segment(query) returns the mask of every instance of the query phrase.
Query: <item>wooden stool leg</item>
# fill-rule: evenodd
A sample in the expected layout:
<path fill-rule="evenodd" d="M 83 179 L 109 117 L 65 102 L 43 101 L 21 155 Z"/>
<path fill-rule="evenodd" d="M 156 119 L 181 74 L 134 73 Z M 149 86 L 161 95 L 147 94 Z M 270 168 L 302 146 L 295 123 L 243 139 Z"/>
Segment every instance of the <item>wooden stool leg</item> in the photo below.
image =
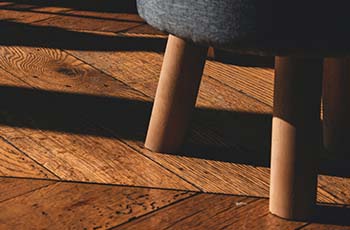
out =
<path fill-rule="evenodd" d="M 350 58 L 326 58 L 324 61 L 324 70 L 323 93 L 323 129 L 324 137 L 323 135 L 324 146 L 328 151 L 338 156 L 343 154 L 344 158 L 346 153 L 350 152 L 350 147 L 348 142 L 350 139 L 350 66 Z"/>
<path fill-rule="evenodd" d="M 317 169 L 321 143 L 320 124 L 320 110 L 322 79 L 322 59 L 311 58 L 276 57 L 275 64 L 275 81 L 274 104 L 272 135 L 271 166 L 270 203 L 270 212 L 283 218 L 292 219 L 304 219 L 310 217 L 316 202 L 317 178 Z"/>
<path fill-rule="evenodd" d="M 145 147 L 153 151 L 160 152 L 174 152 L 178 151 L 182 144 L 185 136 L 191 114 L 195 104 L 206 58 L 208 48 L 195 45 L 177 37 L 170 35 L 167 46 L 154 103 L 152 114 L 145 143 Z"/>

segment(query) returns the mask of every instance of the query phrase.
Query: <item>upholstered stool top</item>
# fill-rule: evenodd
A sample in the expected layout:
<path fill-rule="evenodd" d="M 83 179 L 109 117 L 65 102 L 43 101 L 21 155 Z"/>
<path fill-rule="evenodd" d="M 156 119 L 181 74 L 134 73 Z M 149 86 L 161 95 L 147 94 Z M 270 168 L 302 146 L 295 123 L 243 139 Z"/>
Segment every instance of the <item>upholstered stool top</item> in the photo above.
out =
<path fill-rule="evenodd" d="M 210 45 L 240 52 L 267 55 L 280 55 L 303 54 L 328 56 L 349 54 L 350 48 L 350 28 L 347 24 L 350 20 L 350 15 L 345 3 L 329 1 L 301 1 L 253 0 L 137 0 L 139 14 L 151 25 L 159 29 L 200 44 Z"/>

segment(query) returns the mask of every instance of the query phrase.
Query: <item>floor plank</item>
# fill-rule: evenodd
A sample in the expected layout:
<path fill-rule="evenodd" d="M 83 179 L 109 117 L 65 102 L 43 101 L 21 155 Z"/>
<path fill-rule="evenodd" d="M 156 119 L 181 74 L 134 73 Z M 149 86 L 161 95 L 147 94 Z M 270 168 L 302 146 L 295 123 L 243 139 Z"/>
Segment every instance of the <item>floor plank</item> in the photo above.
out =
<path fill-rule="evenodd" d="M 158 30 L 151 26 L 147 24 L 145 24 L 127 30 L 123 32 L 118 33 L 118 35 L 122 35 L 128 37 L 141 37 L 158 38 L 167 39 L 167 34 Z"/>
<path fill-rule="evenodd" d="M 26 155 L 10 144 L 5 141 L 0 137 L 0 175 L 3 176 L 26 177 L 37 178 L 48 178 L 57 179 L 58 177 L 50 171 L 39 164 L 41 163 L 36 162 L 31 158 Z"/>
<path fill-rule="evenodd" d="M 268 192 L 267 184 L 269 179 L 266 173 L 266 169 L 262 168 L 258 169 L 260 174 L 252 173 L 248 175 L 265 175 L 262 180 L 258 177 L 253 177 L 254 183 L 249 184 L 262 186 L 259 188 L 255 186 L 255 190 L 246 185 L 250 179 L 246 179 L 247 169 L 255 169 L 255 167 L 242 165 L 228 164 L 212 161 L 213 167 L 207 167 L 206 161 L 196 161 L 191 158 L 180 158 L 177 156 L 171 156 L 167 157 L 162 155 L 158 155 L 144 151 L 140 146 L 144 136 L 140 138 L 135 137 L 138 142 L 126 140 L 131 145 L 138 148 L 145 154 L 162 164 L 184 177 L 199 185 L 205 191 L 255 195 L 260 195 L 267 196 Z M 200 100 L 204 103 L 206 98 L 213 98 L 206 105 L 213 107 L 218 98 L 227 97 L 225 101 L 231 105 L 243 106 L 242 110 L 254 110 L 258 113 L 259 104 L 249 97 L 245 99 L 252 103 L 256 103 L 255 106 L 245 106 L 250 104 L 238 99 L 239 93 L 228 88 L 226 94 L 223 94 L 214 89 L 218 83 L 214 80 L 209 78 L 203 82 L 204 93 Z M 79 79 L 75 78 L 70 78 L 72 81 L 68 90 L 74 90 L 82 92 L 89 92 L 92 94 L 110 93 L 109 96 L 117 96 L 121 91 L 111 91 L 105 92 L 103 87 L 94 87 L 87 83 L 79 83 Z M 63 90 L 67 91 L 63 85 L 59 83 L 59 78 L 56 79 L 51 77 L 47 80 L 50 77 L 43 74 L 38 78 L 29 78 L 30 84 L 47 89 Z M 118 135 L 123 136 L 120 129 L 104 118 L 105 119 L 95 119 L 105 127 L 110 129 Z M 148 116 L 143 116 L 143 125 L 136 125 L 141 128 L 134 132 L 134 139 L 136 132 L 145 134 Z M 242 138 L 238 139 L 234 137 L 230 137 L 233 142 L 233 146 L 241 140 L 248 140 L 248 138 Z M 211 139 L 220 139 L 215 132 L 211 132 L 215 137 L 210 137 L 210 133 L 207 133 Z M 212 118 L 217 117 L 217 114 L 213 113 L 207 119 L 208 122 Z M 222 183 L 218 183 L 219 189 L 216 184 L 211 182 L 219 179 Z M 234 122 L 235 125 L 240 125 L 239 120 L 235 119 Z M 179 167 L 184 164 L 187 164 L 191 167 Z M 219 94 L 214 96 L 214 92 L 210 93 L 210 91 L 214 91 Z M 231 170 L 227 170 L 227 166 L 231 166 Z M 246 132 L 247 137 L 250 137 L 250 133 Z M 140 110 L 138 114 L 145 113 Z M 234 177 L 231 175 L 238 175 L 240 176 Z M 194 166 L 199 167 L 193 170 Z M 227 175 L 222 175 L 225 171 Z M 179 159 L 183 162 L 178 163 Z M 101 84 L 104 81 L 100 79 Z M 202 125 L 207 122 L 201 122 Z M 217 127 L 218 130 L 222 127 Z M 251 146 L 250 141 L 248 146 Z M 150 113 L 149 110 L 145 112 Z M 123 68 L 127 68 L 122 65 Z M 190 169 L 188 172 L 186 169 Z M 23 80 L 28 80 L 23 78 Z M 159 158 L 154 157 L 159 156 Z"/>
<path fill-rule="evenodd" d="M 203 78 L 197 103 L 198 108 L 194 116 L 191 133 L 187 144 L 188 148 L 177 155 L 153 153 L 142 148 L 142 141 L 127 140 L 128 144 L 135 147 L 140 151 L 202 189 L 202 191 L 268 197 L 269 175 L 269 158 L 271 123 L 271 113 L 273 78 L 273 70 L 258 68 L 249 75 L 251 67 L 243 68 L 232 65 L 226 65 L 211 61 L 207 63 L 206 74 Z M 141 51 L 129 52 L 112 52 L 106 53 L 73 51 L 69 50 L 72 54 L 122 81 L 150 97 L 154 97 L 163 55 L 158 53 Z M 318 195 L 319 202 L 338 202 L 344 204 L 348 203 L 348 196 L 342 196 L 341 200 L 334 197 L 331 190 L 321 184 Z M 327 181 L 327 177 L 320 175 L 321 181 Z M 228 81 L 231 74 L 235 76 L 233 81 Z M 252 85 L 256 85 L 252 89 L 248 88 Z M 236 133 L 232 130 L 241 130 Z M 240 86 L 239 82 L 245 82 Z M 251 76 L 251 80 L 247 80 Z"/>
<path fill-rule="evenodd" d="M 180 191 L 143 188 L 139 188 L 73 183 L 60 182 L 5 201 L 0 203 L 0 229 L 65 229 L 68 227 L 71 229 L 104 229 L 121 224 L 125 222 L 191 196 L 194 193 Z M 31 179 L 26 182 L 31 183 Z"/>
<path fill-rule="evenodd" d="M 257 200 L 253 198 L 247 198 L 232 196 L 201 194 L 168 207 L 164 209 L 145 216 L 113 229 L 172 229 L 280 229 L 282 225 L 284 229 L 295 229 L 306 224 L 302 222 L 296 222 L 286 221 L 268 214 L 268 201 L 264 199 L 262 200 Z"/>
<path fill-rule="evenodd" d="M 56 183 L 55 181 L 45 180 L 26 179 L 12 178 L 0 177 L 0 202 L 22 195 L 37 189 Z"/>
<path fill-rule="evenodd" d="M 227 85 L 235 89 L 260 101 L 272 107 L 273 101 L 273 92 L 274 70 L 270 68 L 262 67 L 251 67 L 231 65 L 213 61 L 208 61 L 205 67 L 204 74 L 214 78 Z"/>
<path fill-rule="evenodd" d="M 51 19 L 43 20 L 34 25 L 40 26 L 55 27 L 66 30 L 90 31 L 111 32 L 118 32 L 144 24 L 140 19 L 140 18 L 133 15 L 114 13 L 92 13 L 77 11 L 72 11 L 59 17 L 56 17 Z"/>
<path fill-rule="evenodd" d="M 0 127 L 0 175 L 5 176 L 25 177 L 38 178 L 47 178 L 58 179 L 57 175 L 54 174 L 42 165 L 31 158 L 24 152 L 18 149 L 6 140 L 3 135 L 1 135 L 4 131 L 9 128 L 1 124 Z M 28 85 L 16 78 L 15 78 L 0 68 L 0 87 L 8 87 L 15 86 L 28 87 Z M 5 116 L 9 116 L 6 110 L 4 105 L 4 101 L 11 103 L 11 100 L 1 100 L 0 104 L 1 106 L 0 117 L 2 122 Z M 3 98 L 8 98 L 6 97 L 0 97 Z"/>
<path fill-rule="evenodd" d="M 109 1 L 15 1 L 9 2 L 0 2 L 0 26 L 6 32 L 0 40 L 0 229 L 43 228 L 47 226 L 58 229 L 75 228 L 132 228 L 141 229 L 154 226 L 174 228 L 199 228 L 288 229 L 349 229 L 349 208 L 339 204 L 350 204 L 349 176 L 321 169 L 318 193 L 318 210 L 320 214 L 306 223 L 285 221 L 268 214 L 268 201 L 264 199 L 208 194 L 193 195 L 180 190 L 202 191 L 267 197 L 269 184 L 269 158 L 273 85 L 272 58 L 261 60 L 250 57 L 229 54 L 231 65 L 218 53 L 215 57 L 224 61 L 208 61 L 205 68 L 196 110 L 189 135 L 183 150 L 175 154 L 152 153 L 144 149 L 143 145 L 166 43 L 166 35 L 145 24 L 136 13 L 135 2 L 127 0 Z M 79 183 L 56 183 L 52 180 L 17 179 L 13 176 L 23 177 L 59 179 L 46 169 L 58 175 L 60 180 L 70 180 L 100 183 L 142 186 L 137 188 Z M 157 189 L 159 188 L 179 189 L 179 191 Z"/>
<path fill-rule="evenodd" d="M 140 18 L 140 16 L 134 13 L 118 12 L 102 12 L 96 11 L 76 10 L 71 10 L 73 11 L 66 12 L 65 15 L 68 16 L 75 16 L 90 19 L 88 18 L 99 19 L 104 19 L 106 23 L 107 22 L 110 21 L 114 21 L 119 24 L 122 22 L 139 22 L 143 24 L 145 24 L 144 20 Z"/>
<path fill-rule="evenodd" d="M 5 97 L 12 98 L 7 104 L 4 100 L 3 110 L 8 110 L 3 116 L 1 122 L 6 125 L 0 131 L 2 136 L 64 180 L 85 181 L 92 181 L 102 183 L 111 183 L 170 188 L 197 190 L 195 187 L 156 163 L 143 156 L 122 142 L 118 138 L 94 125 L 94 119 L 105 119 L 106 113 L 102 108 L 105 103 L 115 105 L 115 117 L 108 116 L 122 130 L 128 130 L 128 123 L 125 123 L 121 116 L 117 116 L 118 112 L 125 115 L 125 108 L 121 107 L 128 96 L 134 99 L 145 98 L 142 94 L 134 91 L 127 86 L 59 50 L 47 49 L 8 47 L 0 47 L 0 64 L 4 69 L 28 84 L 46 92 L 27 88 L 3 87 L 0 92 Z M 119 96 L 115 103 L 109 98 L 104 96 L 110 92 Z M 95 98 L 93 94 L 98 90 L 105 92 Z M 92 119 L 85 119 L 85 117 L 92 113 Z M 45 108 L 44 112 L 41 108 Z"/>
<path fill-rule="evenodd" d="M 56 15 L 51 13 L 54 12 L 63 12 L 67 10 L 66 8 L 43 9 L 40 11 L 31 10 L 31 8 L 35 6 L 34 5 L 26 4 L 27 5 L 19 4 L 10 4 L 6 5 L 0 5 L 0 20 L 13 22 L 30 24 L 39 21 L 47 19 L 55 16 Z"/>
<path fill-rule="evenodd" d="M 321 188 L 326 191 L 332 196 L 329 198 L 339 204 L 345 204 L 349 205 L 350 203 L 350 178 L 345 178 L 333 176 L 321 175 L 318 181 Z"/>

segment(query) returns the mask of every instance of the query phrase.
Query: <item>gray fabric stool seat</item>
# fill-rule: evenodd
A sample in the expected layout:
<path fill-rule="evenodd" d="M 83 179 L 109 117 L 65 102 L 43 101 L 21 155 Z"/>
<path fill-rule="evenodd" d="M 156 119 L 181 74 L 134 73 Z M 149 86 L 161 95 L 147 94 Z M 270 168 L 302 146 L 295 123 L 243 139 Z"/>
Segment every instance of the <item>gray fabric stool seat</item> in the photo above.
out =
<path fill-rule="evenodd" d="M 211 46 L 223 48 L 241 52 L 266 55 L 278 55 L 292 53 L 301 54 L 309 53 L 313 55 L 336 55 L 348 53 L 349 47 L 350 31 L 344 22 L 350 22 L 350 15 L 347 11 L 345 3 L 330 4 L 329 2 L 299 1 L 281 1 L 269 0 L 265 1 L 251 0 L 205 0 L 201 1 L 187 0 L 138 0 L 138 6 L 139 14 L 151 25 L 161 30 L 199 44 L 206 44 Z"/>
<path fill-rule="evenodd" d="M 350 130 L 350 123 L 344 114 L 350 115 L 350 107 L 343 109 L 340 101 L 350 105 L 350 99 L 344 99 L 347 91 L 344 83 L 350 82 L 345 75 L 350 72 L 343 69 L 350 61 L 339 61 L 335 58 L 324 58 L 330 56 L 340 56 L 349 54 L 350 27 L 344 25 L 350 18 L 345 3 L 316 2 L 312 1 L 206 0 L 137 0 L 139 14 L 151 25 L 170 34 L 165 54 L 145 145 L 148 149 L 159 152 L 177 152 L 184 140 L 191 113 L 194 107 L 206 58 L 208 46 L 222 48 L 237 52 L 254 54 L 275 56 L 275 81 L 271 157 L 270 210 L 275 215 L 290 219 L 304 219 L 311 216 L 315 208 L 316 200 L 318 159 L 321 147 L 320 106 L 322 90 L 322 83 L 324 88 L 323 101 L 325 130 L 333 135 L 326 135 L 329 140 L 338 139 L 331 136 L 342 136 L 333 131 L 346 126 Z M 338 114 L 333 114 L 331 110 L 342 111 Z"/>

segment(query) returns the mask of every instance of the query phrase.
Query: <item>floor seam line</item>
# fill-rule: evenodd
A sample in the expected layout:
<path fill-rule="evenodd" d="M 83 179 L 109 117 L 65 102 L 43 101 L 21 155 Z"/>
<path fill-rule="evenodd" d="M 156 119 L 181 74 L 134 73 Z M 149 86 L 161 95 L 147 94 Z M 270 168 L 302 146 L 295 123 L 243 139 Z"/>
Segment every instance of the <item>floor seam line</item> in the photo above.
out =
<path fill-rule="evenodd" d="M 59 15 L 54 15 L 52 14 L 54 13 L 42 12 L 38 12 L 28 11 L 31 13 L 39 13 L 53 15 L 52 18 L 51 16 L 47 18 L 38 20 L 35 20 L 31 22 L 29 22 L 29 24 L 42 22 L 48 20 L 53 19 L 61 16 Z M 64 13 L 69 12 L 72 10 L 68 9 L 70 10 L 64 10 L 60 12 Z M 26 12 L 28 12 L 27 10 Z"/>
<path fill-rule="evenodd" d="M 67 183 L 71 184 L 92 185 L 100 186 L 119 187 L 125 187 L 143 189 L 144 189 L 164 190 L 169 191 L 188 192 L 197 193 L 202 193 L 202 192 L 195 190 L 184 189 L 168 188 L 156 187 L 137 185 L 118 184 L 106 183 L 98 182 L 86 181 L 66 180 L 62 179 L 58 180 L 59 179 L 41 178 L 22 177 L 4 176 L 0 176 L 0 178 L 10 179 L 27 180 L 32 180 L 56 182 Z M 226 194 L 216 194 L 219 195 L 228 195 Z M 210 193 L 205 193 L 208 194 L 212 194 Z"/>
<path fill-rule="evenodd" d="M 0 136 L 0 139 L 4 141 L 5 142 L 10 145 L 18 151 L 33 161 L 44 169 L 46 170 L 54 176 L 58 178 L 57 179 L 61 180 L 61 178 L 49 169 L 47 168 L 39 162 L 31 157 L 31 156 L 19 148 L 11 142 L 2 136 Z"/>
<path fill-rule="evenodd" d="M 238 93 L 248 97 L 258 102 L 263 104 L 264 105 L 270 107 L 268 108 L 272 108 L 274 107 L 270 105 L 265 102 L 264 102 L 259 99 L 258 99 L 251 95 L 243 92 L 223 82 L 218 80 L 218 79 L 215 78 L 208 74 L 204 74 L 202 75 L 210 78 L 217 82 L 218 82 L 235 91 L 238 92 Z"/>
<path fill-rule="evenodd" d="M 189 181 L 185 179 L 181 176 L 164 166 L 158 162 L 154 160 L 148 156 L 144 154 L 140 151 L 134 147 L 130 145 L 119 137 L 119 135 L 108 129 L 108 131 L 113 133 L 116 137 L 120 141 L 138 153 L 143 156 L 162 167 L 163 168 L 175 175 L 184 181 L 188 183 L 197 189 L 202 192 L 204 192 L 201 188 Z M 115 80 L 119 81 L 120 82 L 124 85 L 133 90 L 141 94 L 149 99 L 153 100 L 153 98 L 140 91 L 137 89 L 136 89 L 125 82 L 119 79 L 114 77 L 110 74 L 98 68 L 90 63 L 88 63 L 85 61 L 77 57 L 73 54 L 66 50 L 62 50 L 65 52 L 74 57 L 93 68 Z M 106 130 L 107 129 L 97 123 L 95 123 L 97 126 Z"/>
<path fill-rule="evenodd" d="M 199 190 L 199 192 L 204 192 L 203 189 L 178 174 L 172 170 L 162 165 L 162 164 L 148 156 L 129 144 L 123 140 L 120 141 L 122 142 L 131 148 L 135 151 L 139 153 L 141 155 L 145 157 L 153 162 L 157 164 L 168 171 L 180 178 L 182 180 L 193 186 L 195 188 Z"/>
<path fill-rule="evenodd" d="M 59 181 L 56 182 L 51 184 L 48 184 L 41 187 L 28 191 L 22 194 L 17 195 L 13 197 L 0 201 L 0 203 L 6 202 L 10 200 L 14 199 L 27 194 L 38 191 L 39 190 L 43 189 L 56 184 L 61 182 Z"/>
<path fill-rule="evenodd" d="M 139 217 L 134 218 L 127 220 L 127 221 L 112 227 L 108 228 L 108 230 L 112 230 L 119 227 L 127 224 L 137 220 L 144 217 L 148 215 L 152 215 L 152 214 L 162 210 L 166 208 L 170 207 L 179 203 L 184 202 L 187 200 L 197 196 L 201 194 L 203 194 L 198 192 L 192 195 L 176 201 L 172 203 L 171 203 L 159 208 L 159 209 L 154 210 L 139 216 Z"/>
<path fill-rule="evenodd" d="M 295 230 L 300 230 L 306 227 L 312 223 L 305 223 L 305 224 L 299 227 L 295 228 Z"/>
<path fill-rule="evenodd" d="M 64 52 L 75 58 L 85 64 L 89 66 L 95 70 L 96 70 L 101 73 L 107 76 L 112 79 L 117 81 L 138 93 L 149 99 L 152 99 L 152 97 L 151 97 L 126 83 L 126 82 L 119 79 L 115 77 L 109 73 L 104 71 L 104 70 L 98 68 L 92 64 L 87 62 L 84 60 L 78 57 L 73 54 L 68 50 L 66 49 L 62 49 L 62 52 Z"/>

